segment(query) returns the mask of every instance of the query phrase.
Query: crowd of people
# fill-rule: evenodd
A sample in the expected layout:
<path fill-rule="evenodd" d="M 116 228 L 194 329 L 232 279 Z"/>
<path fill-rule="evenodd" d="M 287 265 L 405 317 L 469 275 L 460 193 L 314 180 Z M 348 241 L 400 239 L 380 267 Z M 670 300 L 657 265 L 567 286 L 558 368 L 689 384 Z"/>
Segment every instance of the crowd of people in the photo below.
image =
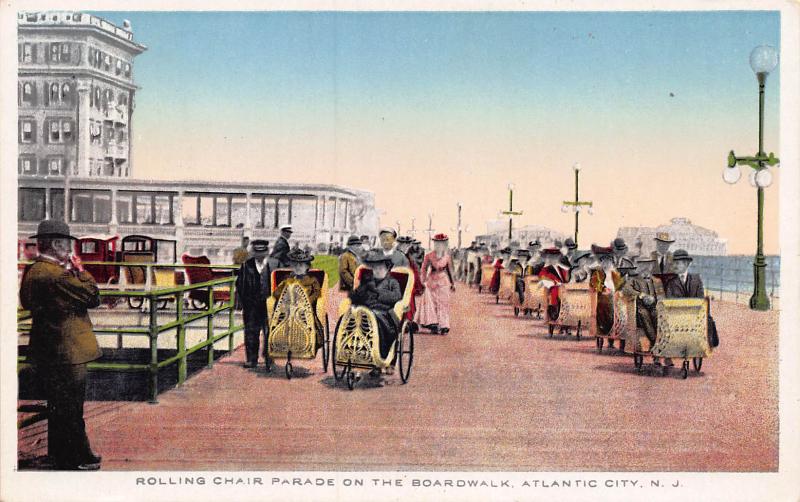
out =
<path fill-rule="evenodd" d="M 539 286 L 545 288 L 547 301 L 547 319 L 554 320 L 558 318 L 561 305 L 559 284 L 586 283 L 597 296 L 596 324 L 599 334 L 610 334 L 614 321 L 612 298 L 616 291 L 636 299 L 636 325 L 644 334 L 641 345 L 645 351 L 655 344 L 657 329 L 656 303 L 662 298 L 704 298 L 705 293 L 701 276 L 690 271 L 693 258 L 684 249 L 670 250 L 674 241 L 668 233 L 659 232 L 655 237 L 655 251 L 646 255 L 632 254 L 623 238 L 614 238 L 607 247 L 593 244 L 589 250 L 581 251 L 571 237 L 562 242 L 556 240 L 551 247 L 544 248 L 538 239 L 528 243 L 527 248 L 515 243 L 503 248 L 474 241 L 464 250 L 456 250 L 456 277 L 472 286 L 487 282 L 491 293 L 498 294 L 502 270 L 516 273 L 515 292 L 523 303 L 525 291 L 525 276 L 539 276 Z M 709 337 L 715 345 L 717 336 L 713 320 L 709 315 Z M 492 275 L 491 280 L 481 277 L 487 265 L 491 265 Z M 654 364 L 661 365 L 659 358 L 654 358 Z M 664 364 L 671 365 L 672 361 L 666 360 Z"/>

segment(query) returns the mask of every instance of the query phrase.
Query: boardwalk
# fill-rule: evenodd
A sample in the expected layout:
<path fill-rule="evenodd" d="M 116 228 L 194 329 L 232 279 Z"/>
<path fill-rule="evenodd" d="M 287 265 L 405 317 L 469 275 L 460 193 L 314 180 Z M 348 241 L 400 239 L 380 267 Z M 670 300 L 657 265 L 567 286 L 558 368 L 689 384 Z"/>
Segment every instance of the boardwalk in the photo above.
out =
<path fill-rule="evenodd" d="M 558 336 L 548 340 L 543 322 L 515 318 L 508 305 L 494 305 L 494 299 L 461 286 L 455 297 L 454 327 L 448 336 L 418 335 L 412 376 L 408 385 L 400 385 L 398 376 L 375 381 L 365 377 L 352 392 L 321 371 L 321 361 L 297 361 L 295 379 L 287 382 L 282 371 L 272 374 L 242 369 L 243 347 L 191 378 L 184 386 L 161 394 L 158 406 L 143 402 L 95 401 L 87 403 L 87 428 L 95 450 L 103 455 L 105 470 L 397 470 L 490 470 L 551 471 L 567 470 L 704 471 L 775 471 L 778 466 L 777 358 L 778 312 L 757 313 L 731 303 L 716 303 L 713 308 L 723 344 L 705 363 L 701 375 L 682 380 L 676 370 L 670 378 L 634 373 L 631 357 L 596 352 L 593 340 L 579 342 Z M 20 431 L 20 458 L 23 464 L 46 452 L 46 424 L 40 423 Z"/>

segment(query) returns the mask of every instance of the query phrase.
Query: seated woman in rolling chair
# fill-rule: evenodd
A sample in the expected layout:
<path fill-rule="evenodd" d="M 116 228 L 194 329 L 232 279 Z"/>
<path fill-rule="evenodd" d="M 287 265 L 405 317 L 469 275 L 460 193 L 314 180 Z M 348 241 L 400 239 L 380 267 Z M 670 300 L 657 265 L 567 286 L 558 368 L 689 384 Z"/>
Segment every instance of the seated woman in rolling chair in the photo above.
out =
<path fill-rule="evenodd" d="M 307 296 L 313 310 L 315 310 L 317 301 L 320 297 L 321 293 L 321 286 L 318 280 L 314 277 L 308 274 L 310 265 L 314 258 L 311 254 L 300 249 L 291 249 L 287 255 L 287 259 L 292 270 L 292 274 L 288 277 L 280 282 L 272 294 L 272 296 L 276 301 L 280 299 L 286 287 L 293 283 L 297 283 L 302 286 Z M 324 331 L 320 320 L 314 316 L 317 329 L 317 346 L 321 347 L 323 343 L 323 335 Z"/>
<path fill-rule="evenodd" d="M 375 316 L 378 324 L 380 353 L 382 358 L 386 358 L 393 344 L 397 339 L 401 323 L 394 312 L 393 307 L 403 297 L 403 292 L 397 280 L 389 275 L 389 271 L 392 265 L 391 258 L 379 250 L 371 250 L 363 260 L 364 264 L 372 270 L 369 276 L 360 281 L 360 285 L 349 294 L 352 304 L 356 306 L 362 305 L 371 310 Z M 386 372 L 390 372 L 389 367 Z"/>

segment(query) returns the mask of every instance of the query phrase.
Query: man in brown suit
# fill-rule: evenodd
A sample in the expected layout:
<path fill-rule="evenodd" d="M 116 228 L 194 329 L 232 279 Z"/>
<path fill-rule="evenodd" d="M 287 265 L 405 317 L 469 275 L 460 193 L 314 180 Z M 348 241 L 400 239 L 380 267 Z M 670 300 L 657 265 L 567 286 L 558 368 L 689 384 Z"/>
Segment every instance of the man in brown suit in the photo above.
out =
<path fill-rule="evenodd" d="M 62 221 L 44 220 L 39 224 L 37 234 L 31 237 L 37 239 L 40 254 L 24 273 L 20 291 L 21 305 L 33 315 L 28 350 L 28 358 L 41 382 L 48 406 L 48 454 L 57 469 L 74 470 L 99 470 L 101 458 L 92 452 L 85 430 L 83 412 L 86 388 L 87 363 L 99 358 L 101 354 L 87 309 L 99 306 L 99 291 L 93 277 L 84 270 L 78 257 L 70 254 L 72 243 L 68 225 Z"/>
<path fill-rule="evenodd" d="M 360 263 L 361 251 L 361 239 L 357 236 L 353 235 L 348 238 L 346 250 L 339 256 L 339 289 L 342 291 L 352 291 L 353 287 L 355 272 Z"/>
<path fill-rule="evenodd" d="M 637 276 L 626 282 L 623 288 L 624 294 L 636 298 L 636 316 L 637 326 L 642 328 L 649 343 L 644 349 L 648 350 L 655 344 L 657 328 L 656 304 L 659 298 L 664 298 L 664 290 L 660 280 L 652 277 L 652 270 L 656 260 L 649 258 L 639 258 L 637 262 Z"/>

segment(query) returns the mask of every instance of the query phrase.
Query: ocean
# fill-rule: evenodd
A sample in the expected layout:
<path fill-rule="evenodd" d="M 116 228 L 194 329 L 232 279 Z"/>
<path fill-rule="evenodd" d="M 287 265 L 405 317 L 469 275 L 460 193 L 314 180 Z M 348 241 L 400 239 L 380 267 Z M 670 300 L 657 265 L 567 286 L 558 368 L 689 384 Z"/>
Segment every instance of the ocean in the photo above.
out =
<path fill-rule="evenodd" d="M 690 271 L 700 274 L 706 289 L 722 291 L 745 293 L 751 293 L 754 286 L 753 267 L 754 255 L 730 255 L 728 256 L 695 256 Z M 767 266 L 765 270 L 766 276 L 766 293 L 771 296 L 779 296 L 780 282 L 780 255 L 770 255 L 766 257 Z"/>

